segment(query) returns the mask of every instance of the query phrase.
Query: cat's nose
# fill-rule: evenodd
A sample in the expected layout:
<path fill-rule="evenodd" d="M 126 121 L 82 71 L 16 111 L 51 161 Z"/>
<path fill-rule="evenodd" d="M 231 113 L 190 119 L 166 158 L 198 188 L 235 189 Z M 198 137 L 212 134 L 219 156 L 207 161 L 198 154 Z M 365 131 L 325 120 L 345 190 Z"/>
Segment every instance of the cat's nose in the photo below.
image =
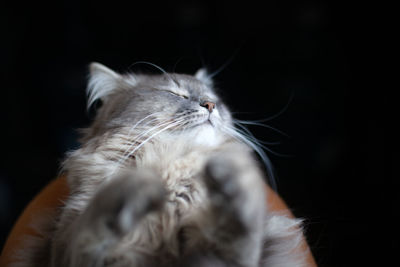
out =
<path fill-rule="evenodd" d="M 209 101 L 205 101 L 200 104 L 203 108 L 204 107 L 207 108 L 210 113 L 212 112 L 215 107 L 215 103 Z"/>

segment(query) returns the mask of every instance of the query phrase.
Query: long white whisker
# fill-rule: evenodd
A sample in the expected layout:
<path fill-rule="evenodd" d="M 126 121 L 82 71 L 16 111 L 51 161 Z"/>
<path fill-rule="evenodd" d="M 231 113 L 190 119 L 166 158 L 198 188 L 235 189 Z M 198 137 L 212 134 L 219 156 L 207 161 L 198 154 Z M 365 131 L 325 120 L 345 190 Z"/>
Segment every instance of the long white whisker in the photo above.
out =
<path fill-rule="evenodd" d="M 126 152 L 128 152 L 140 139 L 142 137 L 146 135 L 152 131 L 164 126 L 165 125 L 169 123 L 170 123 L 169 119 L 168 121 L 165 121 L 161 122 L 141 133 L 132 140 L 130 141 L 131 143 L 129 147 L 127 148 Z M 156 118 L 155 120 L 157 120 Z"/>
<path fill-rule="evenodd" d="M 271 126 L 264 124 L 261 123 L 256 121 L 246 121 L 234 119 L 233 121 L 235 124 L 239 124 L 252 125 L 263 127 L 270 129 L 287 137 L 289 138 L 291 137 L 287 134 Z"/>
<path fill-rule="evenodd" d="M 164 124 L 170 122 L 170 120 L 165 120 L 167 121 L 163 121 L 156 125 L 146 131 L 143 132 L 130 141 L 131 143 L 130 145 L 123 154 L 124 155 L 132 148 L 141 137 L 158 128 L 164 126 Z M 149 115 L 139 121 L 129 130 L 128 134 L 128 138 L 130 137 L 131 133 L 133 130 L 135 128 L 143 121 L 151 115 Z M 146 126 L 150 123 L 159 119 L 157 118 L 151 120 L 146 122 L 142 127 Z M 174 115 L 178 118 L 180 117 L 184 117 L 185 113 L 186 112 L 184 112 Z M 151 114 L 153 115 L 162 113 L 160 112 L 156 113 Z"/>
<path fill-rule="evenodd" d="M 146 116 L 140 120 L 133 126 L 132 126 L 128 132 L 127 137 L 129 138 L 134 129 L 142 122 L 146 119 L 157 114 L 159 114 L 159 111 L 158 113 L 154 113 L 147 116 Z M 133 141 L 125 151 L 124 151 L 123 155 L 124 155 L 132 148 L 135 143 Z M 150 123 L 159 119 L 155 118 L 148 121 L 142 126 L 146 126 Z"/>
<path fill-rule="evenodd" d="M 277 145 L 281 143 L 279 142 L 268 142 L 257 139 L 251 132 L 250 130 L 245 127 L 246 126 L 239 124 L 241 123 L 237 123 L 235 124 L 243 130 L 241 130 L 236 128 L 236 130 L 250 139 L 262 144 L 269 145 Z"/>
<path fill-rule="evenodd" d="M 170 122 L 163 122 L 160 123 L 148 130 L 144 132 L 139 135 L 133 140 L 129 146 L 125 151 L 116 164 L 116 165 L 113 171 L 112 170 L 112 174 L 116 172 L 116 171 L 131 155 L 132 154 L 128 153 L 130 149 L 132 149 L 136 143 L 136 141 L 140 139 L 143 136 L 152 131 L 164 126 Z"/>
<path fill-rule="evenodd" d="M 165 120 L 163 121 L 151 128 L 149 130 L 142 133 L 137 136 L 136 137 L 133 141 L 132 139 L 132 143 L 135 143 L 138 138 L 139 138 L 151 131 L 158 128 L 159 126 L 163 126 L 161 125 L 168 122 L 171 120 Z M 156 121 L 159 119 L 157 118 L 151 120 L 145 123 L 147 124 L 144 125 L 142 126 L 146 126 L 151 122 Z M 184 112 L 180 113 L 176 115 L 184 114 Z M 161 114 L 161 112 L 157 113 L 154 114 Z M 130 134 L 131 133 L 128 133 L 128 138 Z M 173 117 L 172 119 L 174 119 Z"/>
<path fill-rule="evenodd" d="M 140 64 L 146 64 L 151 66 L 159 70 L 165 75 L 173 82 L 179 87 L 180 86 L 176 80 L 171 77 L 171 75 L 162 68 L 159 66 L 153 63 L 145 61 L 138 61 L 130 65 L 128 69 L 129 69 L 135 65 Z"/>
<path fill-rule="evenodd" d="M 259 144 L 255 144 L 250 140 L 236 131 L 237 129 L 225 127 L 222 127 L 223 131 L 232 137 L 240 142 L 244 143 L 251 147 L 260 157 L 266 168 L 267 173 L 270 183 L 271 187 L 276 190 L 276 183 L 272 164 L 268 157 L 265 153 L 260 147 Z"/>
<path fill-rule="evenodd" d="M 133 149 L 127 156 L 127 158 L 128 158 L 140 148 L 146 143 L 157 135 L 168 129 L 177 125 L 183 121 L 176 121 L 171 123 L 162 129 L 153 134 L 149 137 L 145 139 L 142 143 Z"/>
<path fill-rule="evenodd" d="M 264 149 L 273 154 L 279 157 L 289 157 L 289 155 L 282 154 L 277 152 L 262 144 L 258 139 L 250 137 L 245 134 L 238 129 L 234 129 L 234 134 L 236 134 L 242 138 L 246 139 L 247 141 L 251 142 L 259 147 Z"/>
<path fill-rule="evenodd" d="M 275 114 L 263 119 L 255 120 L 251 120 L 247 122 L 253 122 L 260 123 L 270 121 L 278 117 L 284 113 L 287 110 L 294 98 L 294 91 L 292 91 L 289 97 L 289 99 L 286 105 L 279 111 Z M 250 113 L 248 112 L 234 112 L 237 113 L 243 113 L 241 114 Z M 234 114 L 233 112 L 232 114 Z"/>
<path fill-rule="evenodd" d="M 150 114 L 141 119 L 136 123 L 132 126 L 128 132 L 128 136 L 130 136 L 131 132 L 142 122 L 146 119 L 150 117 L 150 116 L 154 116 L 160 113 L 161 112 L 155 112 L 157 113 Z M 155 120 L 154 118 L 153 120 Z"/>
<path fill-rule="evenodd" d="M 149 133 L 162 127 L 166 125 L 169 126 L 176 126 L 179 124 L 169 125 L 176 122 L 180 123 L 189 115 L 185 113 L 187 112 L 181 112 L 183 113 L 176 114 L 174 119 L 178 118 L 181 120 L 177 121 L 173 121 L 169 120 L 161 122 L 158 124 L 143 132 L 137 136 L 136 136 L 134 140 L 130 141 L 131 143 L 124 153 L 120 160 L 118 161 L 117 166 L 117 167 L 123 164 L 133 153 L 131 152 L 127 154 L 126 153 L 136 145 L 142 137 L 147 135 Z M 138 147 L 143 145 L 143 143 L 148 141 L 147 138 L 146 140 L 142 142 L 139 146 L 134 149 L 134 151 L 136 151 Z"/>
<path fill-rule="evenodd" d="M 182 116 L 183 120 L 184 118 L 185 120 L 186 121 L 179 126 L 184 126 L 180 129 L 183 131 L 192 126 L 194 126 L 190 123 L 192 122 L 191 119 L 196 117 L 197 116 L 199 115 L 197 114 L 190 113 L 190 114 L 185 115 L 187 116 Z"/>

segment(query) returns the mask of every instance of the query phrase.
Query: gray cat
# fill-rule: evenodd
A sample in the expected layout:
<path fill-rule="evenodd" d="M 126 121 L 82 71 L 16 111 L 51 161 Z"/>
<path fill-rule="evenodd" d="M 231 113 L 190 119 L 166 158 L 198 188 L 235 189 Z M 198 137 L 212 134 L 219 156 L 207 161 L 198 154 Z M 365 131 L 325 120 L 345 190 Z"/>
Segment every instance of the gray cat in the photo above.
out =
<path fill-rule="evenodd" d="M 119 74 L 98 63 L 92 63 L 90 67 L 90 79 L 88 87 L 89 106 L 99 99 L 103 102 L 91 127 L 84 130 L 81 147 L 67 156 L 62 169 L 67 173 L 71 194 L 61 212 L 43 250 L 39 263 L 20 266 L 81 267 L 111 266 L 118 267 L 186 266 L 190 267 L 237 266 L 249 267 L 262 266 L 304 266 L 304 258 L 295 249 L 302 237 L 299 221 L 269 212 L 266 206 L 263 177 L 244 134 L 234 128 L 231 114 L 213 90 L 213 82 L 204 70 L 198 71 L 194 76 L 169 73 L 158 75 L 130 74 Z"/>

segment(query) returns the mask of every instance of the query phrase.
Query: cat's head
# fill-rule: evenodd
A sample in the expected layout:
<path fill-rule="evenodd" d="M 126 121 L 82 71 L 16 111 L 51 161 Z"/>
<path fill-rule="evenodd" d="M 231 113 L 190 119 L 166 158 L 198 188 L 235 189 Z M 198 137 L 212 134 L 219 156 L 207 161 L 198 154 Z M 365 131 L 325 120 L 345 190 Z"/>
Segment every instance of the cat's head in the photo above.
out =
<path fill-rule="evenodd" d="M 148 136 L 162 134 L 168 134 L 172 136 L 185 136 L 190 137 L 192 141 L 207 144 L 220 143 L 225 137 L 225 129 L 231 128 L 232 120 L 229 111 L 216 94 L 213 88 L 213 83 L 203 68 L 194 75 L 189 75 L 170 73 L 165 73 L 158 75 L 148 75 L 131 73 L 127 74 L 120 74 L 98 63 L 91 63 L 90 68 L 90 76 L 88 88 L 88 107 L 100 99 L 103 105 L 99 109 L 91 129 L 87 134 L 86 138 L 90 138 L 114 128 L 125 127 L 131 127 L 132 131 L 142 131 L 143 136 Z"/>

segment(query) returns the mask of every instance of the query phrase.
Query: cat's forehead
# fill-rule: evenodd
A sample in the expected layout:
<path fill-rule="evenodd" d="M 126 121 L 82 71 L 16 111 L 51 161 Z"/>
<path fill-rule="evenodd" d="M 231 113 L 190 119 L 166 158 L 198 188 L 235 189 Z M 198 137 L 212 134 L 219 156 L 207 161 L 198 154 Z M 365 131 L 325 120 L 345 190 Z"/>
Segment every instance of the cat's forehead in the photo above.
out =
<path fill-rule="evenodd" d="M 188 90 L 212 90 L 208 86 L 193 76 L 184 74 L 171 74 L 170 76 L 174 79 L 178 86 L 181 87 L 185 88 Z"/>
<path fill-rule="evenodd" d="M 211 86 L 204 83 L 194 76 L 185 74 L 169 73 L 164 74 L 155 76 L 142 76 L 141 83 L 145 84 L 156 89 L 169 90 L 173 90 L 182 92 L 186 92 L 192 94 L 200 95 L 207 94 L 205 95 L 216 96 Z"/>

